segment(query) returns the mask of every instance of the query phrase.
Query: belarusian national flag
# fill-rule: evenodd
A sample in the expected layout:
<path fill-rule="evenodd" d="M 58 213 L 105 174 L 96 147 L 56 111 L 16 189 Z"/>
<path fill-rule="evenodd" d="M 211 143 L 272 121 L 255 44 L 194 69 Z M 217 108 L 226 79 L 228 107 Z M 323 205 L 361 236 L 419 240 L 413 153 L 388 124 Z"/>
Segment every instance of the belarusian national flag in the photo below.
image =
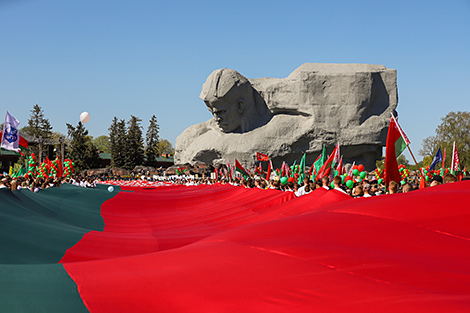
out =
<path fill-rule="evenodd" d="M 236 169 L 235 170 L 240 173 L 246 177 L 249 177 L 250 176 L 247 170 L 241 165 L 237 159 L 235 159 L 235 165 Z"/>
<path fill-rule="evenodd" d="M 460 169 L 460 160 L 458 151 L 454 140 L 453 147 L 453 149 L 451 165 L 451 171 L 459 171 Z"/>
<path fill-rule="evenodd" d="M 343 156 L 341 156 L 340 160 L 337 167 L 336 166 L 337 175 L 342 175 L 343 173 L 343 160 L 342 162 Z"/>
<path fill-rule="evenodd" d="M 401 176 L 399 172 L 397 161 L 397 157 L 405 150 L 407 146 L 410 142 L 402 130 L 394 116 L 392 115 L 387 136 L 386 146 L 385 167 L 385 182 L 386 188 L 390 181 L 401 182 Z"/>
<path fill-rule="evenodd" d="M 320 179 L 325 176 L 329 175 L 330 171 L 331 171 L 331 167 L 335 158 L 337 157 L 337 152 L 339 149 L 339 142 L 338 144 L 318 172 L 316 179 Z"/>

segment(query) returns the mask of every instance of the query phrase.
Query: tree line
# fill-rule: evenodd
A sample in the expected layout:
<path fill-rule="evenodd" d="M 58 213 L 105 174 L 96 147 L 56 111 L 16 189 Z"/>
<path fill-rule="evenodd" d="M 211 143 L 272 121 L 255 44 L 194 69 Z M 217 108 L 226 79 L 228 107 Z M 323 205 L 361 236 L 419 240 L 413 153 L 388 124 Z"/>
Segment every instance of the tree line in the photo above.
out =
<path fill-rule="evenodd" d="M 155 166 L 157 156 L 164 154 L 173 154 L 174 150 L 170 142 L 159 137 L 159 127 L 156 116 L 152 115 L 146 134 L 144 143 L 142 120 L 132 114 L 128 121 L 114 117 L 109 128 L 109 135 L 103 135 L 96 138 L 91 137 L 84 125 L 80 120 L 76 126 L 66 123 L 67 129 L 67 135 L 52 131 L 52 127 L 49 121 L 45 116 L 42 108 L 37 103 L 31 110 L 27 125 L 19 131 L 41 140 L 44 146 L 51 147 L 42 151 L 42 159 L 51 154 L 50 149 L 60 149 L 60 140 L 65 143 L 65 157 L 73 160 L 77 171 L 99 167 L 100 161 L 99 152 L 111 153 L 111 166 L 128 169 L 132 169 L 136 166 L 141 165 Z M 29 149 L 39 156 L 39 145 L 32 144 Z"/>

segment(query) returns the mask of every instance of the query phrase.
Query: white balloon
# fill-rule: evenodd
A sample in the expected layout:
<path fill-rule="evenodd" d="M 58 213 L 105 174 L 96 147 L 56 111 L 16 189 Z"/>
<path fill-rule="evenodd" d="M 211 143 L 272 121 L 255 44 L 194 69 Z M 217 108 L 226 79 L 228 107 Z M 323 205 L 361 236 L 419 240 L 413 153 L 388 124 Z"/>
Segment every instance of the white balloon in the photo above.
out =
<path fill-rule="evenodd" d="M 81 113 L 80 117 L 80 121 L 83 123 L 87 123 L 90 119 L 90 114 L 88 112 L 84 112 L 82 113 Z"/>
<path fill-rule="evenodd" d="M 108 189 L 109 192 L 113 192 L 114 191 L 114 187 L 113 186 L 109 186 Z"/>

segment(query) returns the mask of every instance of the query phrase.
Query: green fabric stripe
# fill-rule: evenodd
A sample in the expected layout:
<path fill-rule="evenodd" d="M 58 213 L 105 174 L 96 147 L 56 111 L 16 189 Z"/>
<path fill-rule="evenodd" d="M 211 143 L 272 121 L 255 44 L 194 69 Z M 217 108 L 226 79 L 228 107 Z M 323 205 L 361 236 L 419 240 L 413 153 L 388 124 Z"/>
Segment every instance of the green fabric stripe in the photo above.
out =
<path fill-rule="evenodd" d="M 82 300 L 78 291 L 75 283 L 69 276 L 62 264 L 45 264 L 37 265 L 0 265 L 0 312 L 28 313 L 35 312 L 54 313 L 89 312 Z"/>
<path fill-rule="evenodd" d="M 38 193 L 33 193 L 28 190 L 11 191 L 7 189 L 0 189 L 0 264 L 23 264 L 58 263 L 68 249 L 73 246 L 82 238 L 84 234 L 92 230 L 102 231 L 104 227 L 104 222 L 100 213 L 101 204 L 118 193 L 117 192 L 109 193 L 104 186 L 96 189 L 90 189 L 69 185 L 62 185 L 61 187 L 42 190 Z"/>
<path fill-rule="evenodd" d="M 95 189 L 90 189 L 69 185 L 63 185 L 58 188 L 53 187 L 36 193 L 25 190 L 11 191 L 7 189 L 0 189 L 0 312 L 88 312 L 81 298 L 76 285 L 65 270 L 62 264 L 57 264 L 68 249 L 80 241 L 84 234 L 92 230 L 104 230 L 104 223 L 101 213 L 101 204 L 116 195 L 120 188 L 115 186 L 115 192 L 111 193 L 106 190 L 108 186 L 100 185 Z"/>
<path fill-rule="evenodd" d="M 401 154 L 406 148 L 407 147 L 403 137 L 401 136 L 396 140 L 395 145 L 395 151 L 396 157 L 400 156 Z"/>

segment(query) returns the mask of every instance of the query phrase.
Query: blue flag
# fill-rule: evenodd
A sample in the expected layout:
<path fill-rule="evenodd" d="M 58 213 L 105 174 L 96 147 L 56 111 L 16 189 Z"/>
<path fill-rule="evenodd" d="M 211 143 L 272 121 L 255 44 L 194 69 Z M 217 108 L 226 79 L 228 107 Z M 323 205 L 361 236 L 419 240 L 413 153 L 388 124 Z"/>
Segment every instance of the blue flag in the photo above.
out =
<path fill-rule="evenodd" d="M 440 148 L 439 148 L 434 158 L 430 167 L 430 171 L 431 169 L 432 171 L 437 163 L 442 161 L 443 160 L 442 155 Z"/>

